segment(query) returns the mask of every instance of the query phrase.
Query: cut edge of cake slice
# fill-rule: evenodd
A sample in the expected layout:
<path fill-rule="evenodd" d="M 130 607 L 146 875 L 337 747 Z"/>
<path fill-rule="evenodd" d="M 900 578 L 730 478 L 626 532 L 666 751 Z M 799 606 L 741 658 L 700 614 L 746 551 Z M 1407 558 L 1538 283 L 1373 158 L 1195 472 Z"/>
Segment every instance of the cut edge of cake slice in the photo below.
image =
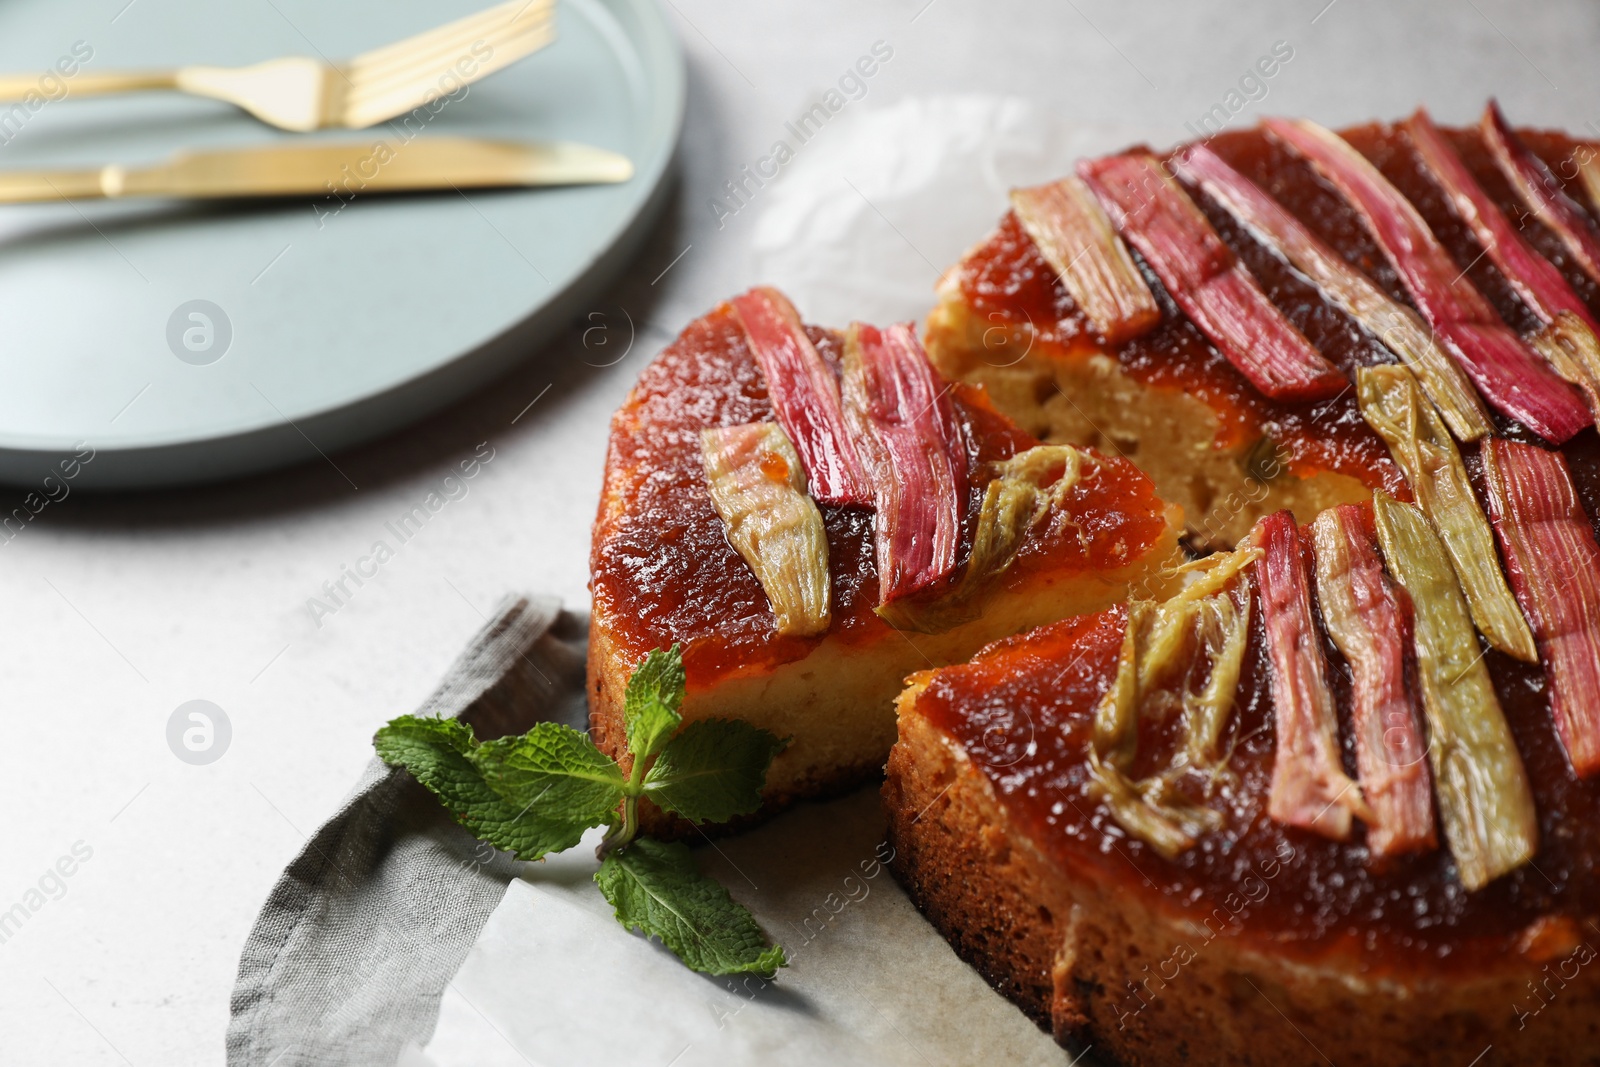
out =
<path fill-rule="evenodd" d="M 762 812 L 729 825 L 744 825 L 765 818 L 798 801 L 834 796 L 880 777 L 895 736 L 894 702 L 908 677 L 920 671 L 962 661 L 993 641 L 1070 617 L 1097 612 L 1126 599 L 1133 590 L 1161 589 L 1181 557 L 1175 524 L 1134 563 L 1116 570 L 1056 575 L 1034 572 L 1027 580 L 991 594 L 979 618 L 936 635 L 884 629 L 867 640 L 826 636 L 804 658 L 702 684 L 690 672 L 681 713 L 685 724 L 708 718 L 741 719 L 791 742 L 768 769 Z M 623 720 L 625 685 L 637 663 L 597 619 L 591 630 L 588 666 L 591 725 L 598 745 L 629 769 Z M 641 815 L 654 833 L 686 832 L 688 827 L 645 802 Z"/>

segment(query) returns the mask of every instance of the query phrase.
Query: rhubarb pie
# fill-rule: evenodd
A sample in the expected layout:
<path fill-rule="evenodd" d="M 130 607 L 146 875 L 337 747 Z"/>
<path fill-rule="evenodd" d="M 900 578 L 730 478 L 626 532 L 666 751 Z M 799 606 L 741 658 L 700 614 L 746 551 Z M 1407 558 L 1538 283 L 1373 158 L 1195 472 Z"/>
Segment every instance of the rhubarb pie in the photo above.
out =
<path fill-rule="evenodd" d="M 935 372 L 910 324 L 881 329 L 857 323 L 843 333 L 805 325 L 781 293 L 756 288 L 695 321 L 652 363 L 614 419 L 591 555 L 593 606 L 589 669 L 592 726 L 601 747 L 628 764 L 623 724 L 625 681 L 649 651 L 680 645 L 686 677 L 684 718 L 737 717 L 792 740 L 768 772 L 765 810 L 846 788 L 879 775 L 895 735 L 894 699 L 912 671 L 965 659 L 991 640 L 1123 601 L 1132 589 L 1159 590 L 1179 553 L 1176 510 L 1157 498 L 1148 478 L 1129 461 L 1072 446 L 1042 445 L 993 409 L 981 387 L 949 384 Z"/>
<path fill-rule="evenodd" d="M 1185 511 L 1193 543 L 1222 549 L 1185 564 L 1170 589 L 996 642 L 967 663 L 919 672 L 902 695 L 885 792 L 899 877 L 933 923 L 997 988 L 1059 1037 L 1126 1064 L 1593 1064 L 1600 1056 L 1600 690 L 1600 450 L 1593 425 L 1600 402 L 1600 163 L 1590 146 L 1559 135 L 1512 131 L 1493 104 L 1475 129 L 1440 130 L 1427 115 L 1335 133 L 1309 122 L 1276 120 L 1159 156 L 1143 148 L 1079 164 L 1075 177 L 1013 194 L 1014 211 L 944 279 L 927 334 L 932 360 L 955 378 L 988 384 L 997 405 L 1033 433 L 1130 457 Z"/>

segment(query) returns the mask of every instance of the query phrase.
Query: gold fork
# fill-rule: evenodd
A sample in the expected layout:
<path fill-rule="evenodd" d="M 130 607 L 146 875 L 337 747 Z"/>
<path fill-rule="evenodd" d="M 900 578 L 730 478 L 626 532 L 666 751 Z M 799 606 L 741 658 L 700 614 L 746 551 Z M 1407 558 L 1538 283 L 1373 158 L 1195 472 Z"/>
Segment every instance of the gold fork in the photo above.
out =
<path fill-rule="evenodd" d="M 553 0 L 509 0 L 478 13 L 335 65 L 305 57 L 287 57 L 239 68 L 191 66 L 168 71 L 81 73 L 67 81 L 68 95 L 90 96 L 149 90 L 171 89 L 232 103 L 272 126 L 297 132 L 336 127 L 362 129 L 415 110 L 498 71 L 548 44 L 554 38 Z M 0 101 L 18 100 L 38 89 L 38 75 L 0 76 Z"/>

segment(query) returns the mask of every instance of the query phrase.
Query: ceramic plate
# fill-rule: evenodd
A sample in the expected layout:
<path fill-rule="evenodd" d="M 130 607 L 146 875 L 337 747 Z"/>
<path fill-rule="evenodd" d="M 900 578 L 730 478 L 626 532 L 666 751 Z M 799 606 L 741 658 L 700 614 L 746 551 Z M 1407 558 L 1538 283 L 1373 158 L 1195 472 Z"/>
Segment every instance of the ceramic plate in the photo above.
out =
<path fill-rule="evenodd" d="M 622 152 L 635 161 L 636 176 L 625 185 L 377 197 L 342 191 L 305 200 L 218 204 L 160 201 L 9 206 L 0 211 L 0 481 L 34 487 L 71 455 L 92 448 L 94 459 L 79 466 L 74 487 L 134 488 L 217 479 L 315 457 L 396 428 L 483 383 L 564 326 L 628 259 L 660 203 L 684 108 L 684 72 L 678 44 L 654 0 L 560 0 L 556 43 L 423 113 L 369 130 L 310 134 L 328 140 L 390 141 L 437 135 L 582 141 Z M 246 0 L 222 5 L 194 0 L 9 0 L 0 10 L 0 70 L 40 73 L 40 94 L 19 106 L 0 105 L 0 168 L 59 168 L 153 162 L 181 148 L 255 144 L 289 138 L 220 103 L 165 93 L 74 100 L 67 70 L 94 71 L 204 63 L 235 66 L 287 54 L 344 58 L 473 12 L 483 1 Z"/>

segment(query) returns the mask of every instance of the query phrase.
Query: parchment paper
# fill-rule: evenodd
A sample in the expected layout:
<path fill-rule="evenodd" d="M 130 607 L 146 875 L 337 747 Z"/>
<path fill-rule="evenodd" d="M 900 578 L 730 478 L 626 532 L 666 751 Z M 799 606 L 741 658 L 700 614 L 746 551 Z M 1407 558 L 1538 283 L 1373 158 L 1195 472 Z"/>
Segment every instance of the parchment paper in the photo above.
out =
<path fill-rule="evenodd" d="M 568 1067 L 595 1064 L 759 1064 L 780 1067 L 821 1064 L 1068 1063 L 1068 1055 L 957 958 L 907 900 L 884 865 L 883 822 L 876 790 L 870 788 L 838 802 L 801 807 L 762 829 L 700 849 L 700 862 L 755 913 L 793 958 L 774 982 L 696 976 L 659 947 L 622 932 L 592 882 L 592 849 L 574 850 L 513 884 L 444 995 L 437 1032 L 425 1051 L 401 1064 Z"/>

